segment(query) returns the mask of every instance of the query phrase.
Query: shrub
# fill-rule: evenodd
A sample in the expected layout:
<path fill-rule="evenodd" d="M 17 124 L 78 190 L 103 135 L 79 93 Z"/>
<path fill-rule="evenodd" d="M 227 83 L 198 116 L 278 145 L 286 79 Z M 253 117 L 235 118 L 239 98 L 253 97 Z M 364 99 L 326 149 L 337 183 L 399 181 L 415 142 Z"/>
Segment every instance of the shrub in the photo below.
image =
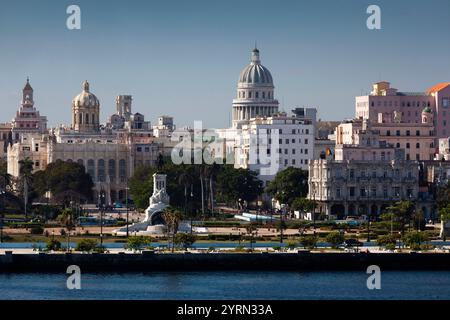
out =
<path fill-rule="evenodd" d="M 318 240 L 318 237 L 315 235 L 306 235 L 301 237 L 300 242 L 304 248 L 308 248 L 311 249 L 315 248 Z"/>
<path fill-rule="evenodd" d="M 192 246 L 193 242 L 194 244 L 196 240 L 196 236 L 192 234 L 188 233 L 177 233 L 175 236 L 174 241 L 175 245 L 183 247 L 185 249 L 186 249 Z"/>
<path fill-rule="evenodd" d="M 427 233 L 423 232 L 412 231 L 412 232 L 407 233 L 403 238 L 403 242 L 412 249 L 415 250 L 420 250 L 420 245 L 424 242 L 428 241 L 429 237 Z"/>
<path fill-rule="evenodd" d="M 58 240 L 52 239 L 51 239 L 47 241 L 46 248 L 49 251 L 59 251 L 61 248 L 61 244 Z"/>
<path fill-rule="evenodd" d="M 125 249 L 131 250 L 135 252 L 137 251 L 141 251 L 144 247 L 150 243 L 151 243 L 151 238 L 147 237 L 139 236 L 130 236 L 125 247 L 127 248 Z"/>
<path fill-rule="evenodd" d="M 78 251 L 87 252 L 91 252 L 95 251 L 100 248 L 97 242 L 98 241 L 96 241 L 92 239 L 82 239 L 81 241 L 77 243 L 75 250 Z"/>
<path fill-rule="evenodd" d="M 289 249 L 293 249 L 297 247 L 297 243 L 295 242 L 289 242 L 288 241 L 287 246 Z"/>
<path fill-rule="evenodd" d="M 337 248 L 345 241 L 345 237 L 344 236 L 341 232 L 335 231 L 333 231 L 326 236 L 326 241 L 331 244 L 332 248 L 336 249 Z"/>
<path fill-rule="evenodd" d="M 34 235 L 42 235 L 44 232 L 44 228 L 41 226 L 34 226 L 30 229 L 30 233 Z"/>
<path fill-rule="evenodd" d="M 390 249 L 395 249 L 396 242 L 396 238 L 390 234 L 386 234 L 388 235 L 382 235 L 377 238 L 377 244 L 386 248 L 387 249 L 392 250 Z"/>

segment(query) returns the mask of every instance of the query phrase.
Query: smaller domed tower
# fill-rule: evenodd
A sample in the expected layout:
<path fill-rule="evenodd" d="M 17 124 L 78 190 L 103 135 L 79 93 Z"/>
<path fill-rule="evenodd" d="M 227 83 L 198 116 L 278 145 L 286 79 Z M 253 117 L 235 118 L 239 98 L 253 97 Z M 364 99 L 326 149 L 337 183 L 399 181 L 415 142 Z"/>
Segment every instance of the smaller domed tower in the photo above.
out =
<path fill-rule="evenodd" d="M 79 132 L 93 133 L 99 131 L 99 125 L 100 103 L 96 96 L 90 92 L 89 85 L 88 81 L 83 81 L 83 91 L 73 99 L 72 104 L 72 128 Z"/>
<path fill-rule="evenodd" d="M 422 123 L 425 124 L 433 124 L 433 116 L 432 111 L 430 107 L 426 107 L 422 112 Z"/>

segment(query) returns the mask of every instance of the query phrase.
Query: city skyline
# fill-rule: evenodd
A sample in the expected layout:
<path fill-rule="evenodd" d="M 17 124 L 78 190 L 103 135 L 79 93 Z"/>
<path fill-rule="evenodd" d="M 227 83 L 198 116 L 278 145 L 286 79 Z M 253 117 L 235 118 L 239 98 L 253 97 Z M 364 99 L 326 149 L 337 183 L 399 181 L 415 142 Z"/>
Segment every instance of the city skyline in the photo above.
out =
<path fill-rule="evenodd" d="M 82 13 L 82 30 L 68 30 L 65 25 L 68 1 L 43 1 L 41 6 L 29 10 L 30 1 L 9 6 L 0 13 L 1 58 L 0 97 L 2 101 L 2 123 L 11 120 L 19 106 L 20 92 L 28 75 L 35 91 L 36 108 L 49 118 L 49 127 L 70 122 L 70 105 L 82 82 L 87 79 L 101 102 L 101 123 L 114 112 L 116 95 L 133 94 L 135 111 L 144 113 L 153 123 L 160 114 L 172 115 L 179 126 L 192 125 L 194 120 L 203 120 L 207 127 L 224 128 L 230 126 L 232 101 L 236 96 L 236 88 L 239 72 L 250 62 L 250 54 L 256 40 L 262 62 L 273 74 L 276 96 L 280 103 L 280 110 L 289 111 L 292 107 L 309 106 L 318 107 L 318 117 L 327 120 L 354 117 L 354 97 L 369 92 L 372 83 L 381 80 L 390 81 L 398 90 L 423 91 L 436 83 L 449 81 L 450 62 L 444 58 L 450 53 L 450 45 L 440 40 L 450 25 L 449 19 L 441 19 L 450 5 L 445 1 L 434 1 L 442 10 L 425 10 L 427 3 L 399 1 L 393 3 L 378 1 L 382 14 L 382 30 L 368 30 L 366 26 L 366 8 L 370 3 L 363 1 L 351 1 L 337 5 L 324 0 L 316 4 L 286 1 L 282 7 L 263 1 L 239 4 L 233 1 L 213 4 L 201 1 L 187 4 L 174 1 L 162 4 L 134 1 L 132 6 L 125 7 L 118 2 L 78 2 Z M 11 18 L 21 16 L 23 21 Z"/>

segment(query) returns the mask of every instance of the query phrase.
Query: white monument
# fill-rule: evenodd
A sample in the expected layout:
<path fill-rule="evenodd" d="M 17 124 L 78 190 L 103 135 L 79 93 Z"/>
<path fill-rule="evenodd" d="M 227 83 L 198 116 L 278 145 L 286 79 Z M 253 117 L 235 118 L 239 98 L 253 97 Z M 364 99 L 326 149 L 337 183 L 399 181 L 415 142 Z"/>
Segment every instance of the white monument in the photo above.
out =
<path fill-rule="evenodd" d="M 165 208 L 169 207 L 169 196 L 166 191 L 166 174 L 155 174 L 153 176 L 153 193 L 149 200 L 149 205 L 145 211 L 145 217 L 143 221 L 132 225 L 127 228 L 130 234 L 146 235 L 155 234 L 163 234 L 166 228 L 164 220 L 161 215 Z M 126 226 L 119 229 L 115 230 L 115 234 L 121 235 L 126 234 L 127 229 Z"/>

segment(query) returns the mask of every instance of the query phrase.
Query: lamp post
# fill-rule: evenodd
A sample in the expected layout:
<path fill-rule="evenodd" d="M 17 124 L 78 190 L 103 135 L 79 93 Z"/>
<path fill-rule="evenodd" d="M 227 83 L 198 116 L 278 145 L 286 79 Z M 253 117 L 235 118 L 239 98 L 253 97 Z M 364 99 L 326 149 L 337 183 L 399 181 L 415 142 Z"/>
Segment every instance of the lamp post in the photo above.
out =
<path fill-rule="evenodd" d="M 126 196 L 126 237 L 129 238 L 129 217 L 128 200 L 128 179 L 126 179 L 126 186 L 125 190 Z"/>
<path fill-rule="evenodd" d="M 0 222 L 0 243 L 3 243 L 3 232 L 4 214 L 4 201 L 3 197 L 5 196 L 6 192 L 2 190 L 0 190 L 0 196 L 2 199 L 1 205 Z"/>
<path fill-rule="evenodd" d="M 102 188 L 99 194 L 99 204 L 100 222 L 100 241 L 101 247 L 103 244 L 103 214 L 104 204 L 105 194 L 103 189 Z"/>

